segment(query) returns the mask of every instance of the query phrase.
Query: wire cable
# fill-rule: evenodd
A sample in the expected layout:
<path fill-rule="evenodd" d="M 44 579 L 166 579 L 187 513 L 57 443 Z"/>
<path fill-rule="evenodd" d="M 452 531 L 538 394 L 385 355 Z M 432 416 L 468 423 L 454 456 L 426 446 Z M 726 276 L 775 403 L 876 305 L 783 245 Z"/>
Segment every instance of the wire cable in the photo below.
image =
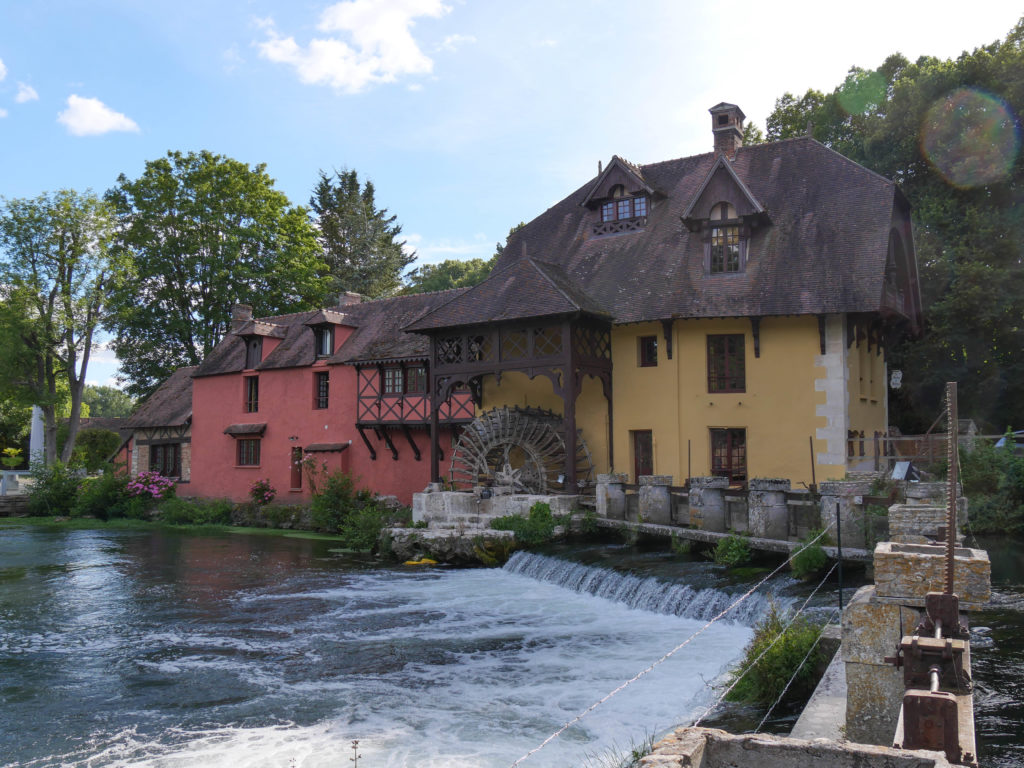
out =
<path fill-rule="evenodd" d="M 538 745 L 513 762 L 509 768 L 515 768 L 581 720 L 588 714 L 636 681 L 644 676 L 683 648 L 753 594 L 769 580 L 782 570 L 789 562 L 786 560 L 690 636 L 647 667 L 594 703 L 567 722 Z M 833 527 L 831 523 L 813 539 L 792 553 L 791 556 L 816 543 Z"/>
<path fill-rule="evenodd" d="M 787 692 L 813 651 L 817 646 L 824 633 L 825 625 L 823 625 L 814 642 L 809 649 L 778 697 L 768 710 L 753 733 L 759 732 L 766 722 L 774 709 L 780 702 Z M 838 608 L 833 613 L 833 619 L 838 613 Z"/>
<path fill-rule="evenodd" d="M 806 608 L 810 600 L 821 588 L 836 568 L 835 563 L 832 567 L 806 599 L 799 609 L 791 615 L 786 623 L 772 640 L 742 672 L 734 678 L 730 684 L 719 696 L 693 723 L 693 727 L 697 727 L 725 698 L 736 686 L 783 637 L 787 629 Z"/>

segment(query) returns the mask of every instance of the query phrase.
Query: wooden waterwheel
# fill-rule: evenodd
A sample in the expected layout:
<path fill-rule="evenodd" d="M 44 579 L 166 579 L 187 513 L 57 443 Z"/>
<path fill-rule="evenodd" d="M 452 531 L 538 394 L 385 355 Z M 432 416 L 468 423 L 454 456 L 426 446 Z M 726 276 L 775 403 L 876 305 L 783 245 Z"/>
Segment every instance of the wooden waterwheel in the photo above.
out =
<path fill-rule="evenodd" d="M 464 428 L 452 454 L 450 477 L 453 484 L 464 487 L 490 482 L 497 485 L 511 485 L 516 492 L 544 494 L 562 491 L 575 492 L 579 489 L 567 488 L 564 481 L 567 455 L 562 417 L 549 411 L 534 408 L 500 407 L 482 414 Z M 590 452 L 578 429 L 575 460 L 577 473 L 577 481 L 581 488 L 592 483 L 594 470 Z"/>

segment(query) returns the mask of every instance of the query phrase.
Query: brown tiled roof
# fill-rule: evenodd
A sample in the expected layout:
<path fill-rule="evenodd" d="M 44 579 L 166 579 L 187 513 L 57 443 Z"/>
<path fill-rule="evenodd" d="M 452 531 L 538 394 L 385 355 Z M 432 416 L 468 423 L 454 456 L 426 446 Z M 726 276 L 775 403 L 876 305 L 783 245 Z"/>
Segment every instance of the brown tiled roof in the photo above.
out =
<path fill-rule="evenodd" d="M 284 329 L 284 338 L 274 350 L 270 352 L 256 370 L 268 370 L 311 365 L 315 360 L 313 325 L 329 322 L 352 327 L 356 329 L 328 363 L 357 363 L 365 361 L 384 361 L 402 359 L 426 359 L 429 341 L 423 336 L 402 332 L 402 328 L 438 306 L 463 293 L 466 289 L 461 289 L 408 295 L 351 304 L 342 307 L 258 319 Z M 241 372 L 245 363 L 245 339 L 239 335 L 229 334 L 210 353 L 194 373 L 196 377 Z"/>
<path fill-rule="evenodd" d="M 502 269 L 494 271 L 486 280 L 406 327 L 410 331 L 484 324 L 490 322 L 577 314 L 581 312 L 610 318 L 608 311 L 571 280 L 560 266 L 539 261 L 528 256 L 505 264 Z"/>
<path fill-rule="evenodd" d="M 644 230 L 626 234 L 593 236 L 594 211 L 580 206 L 595 182 L 591 180 L 511 236 L 491 280 L 515 263 L 523 251 L 557 263 L 576 286 L 613 315 L 615 323 L 681 318 L 804 314 L 877 311 L 881 303 L 888 239 L 898 193 L 894 184 L 807 137 L 739 148 L 731 168 L 765 210 L 772 224 L 754 230 L 749 245 L 749 261 L 744 273 L 705 275 L 702 235 L 689 232 L 680 219 L 708 177 L 717 157 L 712 153 L 642 166 L 643 177 L 667 197 L 653 202 Z M 535 297 L 522 294 L 521 301 L 530 306 Z"/>
<path fill-rule="evenodd" d="M 196 365 L 178 369 L 149 396 L 126 421 L 124 426 L 132 428 L 149 428 L 165 426 L 180 426 L 188 423 L 192 414 L 192 376 L 196 369 Z"/>
<path fill-rule="evenodd" d="M 330 362 L 357 364 L 361 362 L 377 361 L 384 362 L 403 359 L 427 359 L 429 352 L 429 343 L 427 338 L 418 334 L 406 333 L 402 329 L 418 320 L 426 314 L 464 294 L 471 289 L 459 288 L 445 291 L 409 295 L 367 302 L 346 308 L 347 312 L 357 329 Z"/>

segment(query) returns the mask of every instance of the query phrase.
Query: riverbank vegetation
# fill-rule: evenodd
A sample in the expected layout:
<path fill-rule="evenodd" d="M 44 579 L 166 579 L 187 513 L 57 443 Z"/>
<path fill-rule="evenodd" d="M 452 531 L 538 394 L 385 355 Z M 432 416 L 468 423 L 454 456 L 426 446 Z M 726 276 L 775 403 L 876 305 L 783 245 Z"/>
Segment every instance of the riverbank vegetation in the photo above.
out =
<path fill-rule="evenodd" d="M 1001 446 L 979 441 L 974 449 L 960 452 L 961 482 L 970 506 L 970 525 L 973 533 L 1024 533 L 1024 455 L 1016 454 L 1014 436 L 1008 432 Z"/>
<path fill-rule="evenodd" d="M 272 504 L 277 492 L 266 480 L 255 480 L 248 503 L 237 504 L 227 499 L 194 499 L 177 496 L 175 482 L 154 472 L 141 472 L 135 479 L 109 465 L 102 474 L 88 478 L 59 461 L 47 466 L 37 466 L 32 472 L 34 481 L 29 496 L 29 512 L 36 518 L 58 521 L 83 521 L 88 527 L 107 523 L 147 525 L 160 524 L 189 528 L 209 526 L 241 529 L 302 530 L 329 535 L 347 549 L 369 551 L 374 550 L 384 528 L 411 524 L 411 512 L 408 508 L 384 503 L 370 492 L 357 487 L 357 480 L 345 473 L 321 473 L 311 506 Z"/>
<path fill-rule="evenodd" d="M 771 705 L 785 694 L 787 700 L 804 700 L 813 692 L 827 658 L 821 646 L 816 644 L 823 627 L 799 615 L 787 625 L 788 618 L 773 604 L 768 613 L 756 626 L 753 638 L 745 650 L 743 659 L 730 675 L 729 684 L 732 688 L 725 697 L 729 701 Z"/>

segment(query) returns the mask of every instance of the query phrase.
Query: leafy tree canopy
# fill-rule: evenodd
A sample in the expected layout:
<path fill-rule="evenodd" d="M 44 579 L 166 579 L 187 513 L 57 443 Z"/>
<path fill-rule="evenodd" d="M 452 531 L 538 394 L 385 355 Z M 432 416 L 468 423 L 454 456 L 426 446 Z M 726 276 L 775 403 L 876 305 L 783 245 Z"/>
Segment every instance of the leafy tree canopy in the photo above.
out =
<path fill-rule="evenodd" d="M 955 61 L 923 57 L 912 63 L 897 52 L 873 70 L 852 69 L 842 84 L 829 94 L 811 90 L 799 98 L 788 93 L 779 98 L 767 124 L 771 141 L 806 134 L 808 126 L 817 140 L 886 177 L 897 181 L 913 207 L 916 245 L 925 313 L 924 338 L 899 342 L 890 351 L 890 365 L 904 369 L 904 386 L 893 399 L 893 420 L 906 431 L 925 430 L 940 410 L 945 381 L 959 381 L 960 415 L 974 418 L 992 432 L 1024 423 L 1024 237 L 1024 208 L 1020 205 L 1024 178 L 1024 159 L 1020 150 L 1019 116 L 1024 115 L 1024 19 L 1004 39 L 962 54 Z"/>
<path fill-rule="evenodd" d="M 134 278 L 110 298 L 116 313 L 109 324 L 129 395 L 148 395 L 178 367 L 198 364 L 230 329 L 231 306 L 237 302 L 253 305 L 260 315 L 275 315 L 324 305 L 330 283 L 315 232 L 304 208 L 292 206 L 285 195 L 276 189 L 263 164 L 253 166 L 206 151 L 186 153 L 169 152 L 166 157 L 148 162 L 142 175 L 133 181 L 122 174 L 107 196 L 118 217 L 117 251 L 126 255 L 132 264 Z"/>
<path fill-rule="evenodd" d="M 409 273 L 406 286 L 401 292 L 406 294 L 438 291 L 461 287 L 470 287 L 483 281 L 489 274 L 494 264 L 495 258 L 485 260 L 478 258 L 464 260 L 449 259 L 435 264 L 424 264 Z"/>
<path fill-rule="evenodd" d="M 388 217 L 388 210 L 376 208 L 374 186 L 368 179 L 361 187 L 356 170 L 343 169 L 332 174 L 321 171 L 310 202 L 315 224 L 319 231 L 319 241 L 329 268 L 334 294 L 349 291 L 372 297 L 379 297 L 393 294 L 401 288 L 403 271 L 415 260 L 415 252 L 405 252 L 405 241 L 400 241 L 401 228 L 394 215 Z"/>
<path fill-rule="evenodd" d="M 109 314 L 108 295 L 120 289 L 127 273 L 124 261 L 111 247 L 113 221 L 108 206 L 94 194 L 65 190 L 31 199 L 4 200 L 0 208 L 0 282 L 3 294 L 0 306 L 0 331 L 5 351 L 5 364 L 0 375 L 0 388 L 22 405 L 35 404 L 42 408 L 45 424 L 45 458 L 48 463 L 56 458 L 56 409 L 63 387 L 70 394 L 69 433 L 61 455 L 65 462 L 71 455 L 79 427 L 86 374 L 96 331 Z"/>
<path fill-rule="evenodd" d="M 135 407 L 135 401 L 126 393 L 115 387 L 104 385 L 86 385 L 83 397 L 84 403 L 90 407 L 90 417 L 126 417 L 132 414 Z"/>

